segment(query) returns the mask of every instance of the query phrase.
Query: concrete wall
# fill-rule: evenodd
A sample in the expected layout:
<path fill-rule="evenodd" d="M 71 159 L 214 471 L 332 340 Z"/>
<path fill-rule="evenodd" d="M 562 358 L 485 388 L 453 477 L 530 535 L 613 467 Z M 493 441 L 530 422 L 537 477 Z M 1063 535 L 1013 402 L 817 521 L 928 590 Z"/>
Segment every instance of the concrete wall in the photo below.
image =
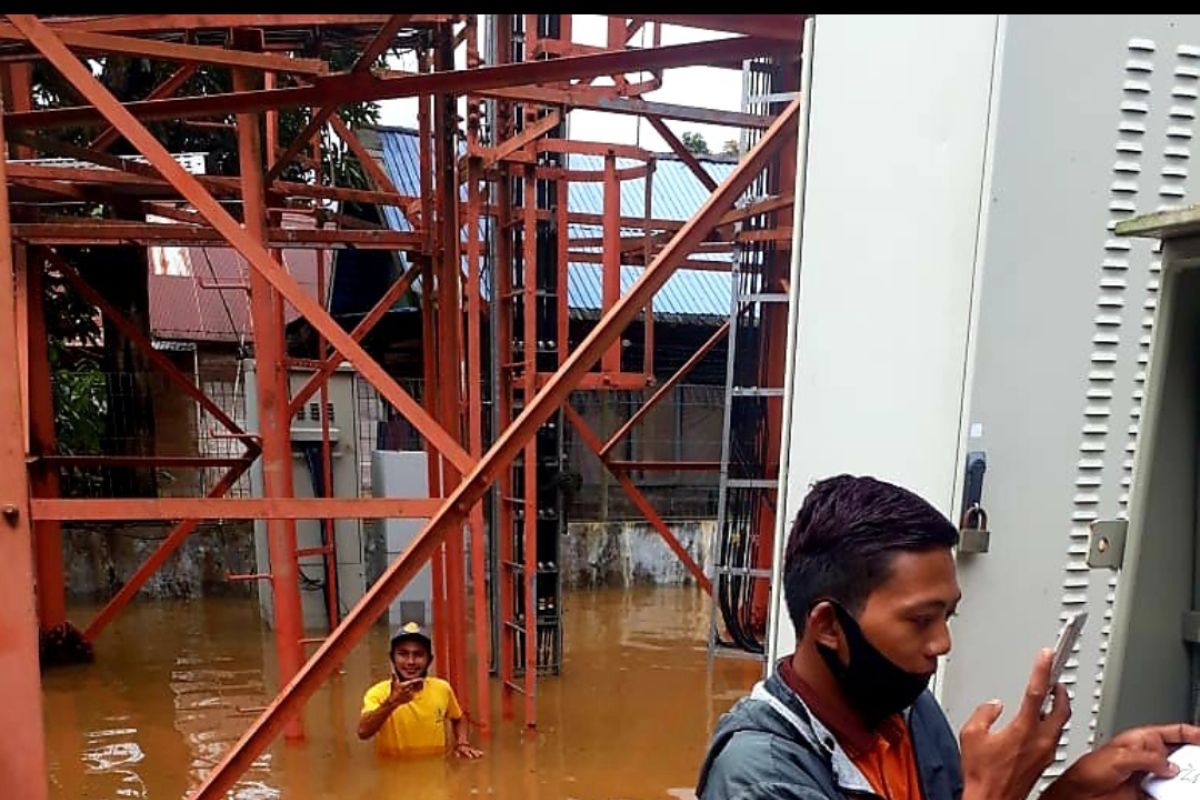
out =
<path fill-rule="evenodd" d="M 563 588 L 626 587 L 637 585 L 680 585 L 693 583 L 690 575 L 649 524 L 643 521 L 570 522 L 562 549 Z M 225 572 L 246 573 L 254 571 L 254 547 L 250 522 L 203 525 L 145 585 L 140 596 L 155 599 L 187 599 L 210 595 L 249 595 L 250 584 L 225 582 Z M 64 551 L 69 597 L 75 601 L 102 601 L 115 593 L 169 532 L 169 526 L 145 524 L 82 524 L 64 526 Z M 707 570 L 716 525 L 713 519 L 668 521 L 669 526 L 695 560 Z M 372 582 L 385 565 L 383 548 L 378 548 L 373 569 L 367 569 Z"/>
<path fill-rule="evenodd" d="M 67 524 L 63 529 L 63 548 L 69 599 L 77 601 L 102 601 L 112 596 L 155 549 L 170 530 L 170 525 L 132 524 Z M 228 583 L 224 578 L 226 571 L 245 574 L 254 570 L 254 556 L 251 526 L 247 522 L 202 525 L 150 579 L 141 590 L 140 596 L 155 599 L 195 598 L 204 595 L 249 595 L 252 587 L 247 583 Z"/>
<path fill-rule="evenodd" d="M 649 523 L 642 521 L 617 521 L 613 522 L 571 522 L 561 548 L 563 562 L 560 566 L 564 588 L 584 588 L 602 586 L 630 586 L 639 584 L 672 585 L 693 583 L 691 576 Z M 710 547 L 716 527 L 715 519 L 694 519 L 669 521 L 668 525 L 684 547 L 701 566 L 707 569 Z"/>

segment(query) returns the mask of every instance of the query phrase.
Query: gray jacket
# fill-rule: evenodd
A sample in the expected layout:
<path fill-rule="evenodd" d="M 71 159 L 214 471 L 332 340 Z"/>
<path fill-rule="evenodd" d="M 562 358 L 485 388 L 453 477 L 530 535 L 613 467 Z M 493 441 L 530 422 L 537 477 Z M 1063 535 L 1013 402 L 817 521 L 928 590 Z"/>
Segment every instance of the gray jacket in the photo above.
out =
<path fill-rule="evenodd" d="M 835 800 L 854 795 L 879 796 L 824 725 L 812 715 L 800 697 L 774 673 L 720 719 L 699 777 L 696 794 L 700 800 Z M 961 800 L 963 786 L 960 757 L 955 736 L 937 702 L 927 691 L 905 713 L 912 739 L 924 800 Z"/>

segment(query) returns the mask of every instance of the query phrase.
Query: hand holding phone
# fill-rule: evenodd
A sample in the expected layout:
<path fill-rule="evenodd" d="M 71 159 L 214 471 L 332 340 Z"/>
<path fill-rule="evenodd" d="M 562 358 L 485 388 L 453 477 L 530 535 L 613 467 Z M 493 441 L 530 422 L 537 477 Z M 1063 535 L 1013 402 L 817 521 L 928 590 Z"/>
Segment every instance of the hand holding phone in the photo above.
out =
<path fill-rule="evenodd" d="M 1061 678 L 1062 673 L 1068 660 L 1078 641 L 1088 617 L 1088 612 L 1084 611 L 1072 616 L 1060 632 L 1052 663 L 1048 691 L 1041 710 L 1043 717 L 1049 712 L 1054 696 L 1054 690 Z"/>
<path fill-rule="evenodd" d="M 395 706 L 407 704 L 423 689 L 424 679 L 420 678 L 408 680 L 403 680 L 393 671 L 391 690 L 388 701 Z"/>

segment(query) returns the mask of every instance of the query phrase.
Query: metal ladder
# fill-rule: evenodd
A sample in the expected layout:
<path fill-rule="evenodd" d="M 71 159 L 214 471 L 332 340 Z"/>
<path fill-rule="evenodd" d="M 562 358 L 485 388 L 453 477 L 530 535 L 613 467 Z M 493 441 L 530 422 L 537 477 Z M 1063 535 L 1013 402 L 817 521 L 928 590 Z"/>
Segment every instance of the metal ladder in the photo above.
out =
<path fill-rule="evenodd" d="M 765 398 L 782 397 L 783 387 L 749 385 L 739 379 L 745 359 L 759 356 L 759 349 L 748 342 L 739 347 L 738 334 L 755 333 L 755 326 L 761 331 L 764 304 L 788 302 L 787 293 L 761 292 L 763 278 L 760 271 L 746 268 L 744 248 L 736 246 L 731 271 L 731 290 L 722 442 L 719 478 L 717 524 L 709 577 L 713 586 L 708 643 L 709 664 L 715 656 L 766 661 L 765 641 L 759 643 L 753 632 L 739 631 L 738 609 L 729 607 L 731 603 L 754 603 L 755 595 L 770 591 L 771 569 L 755 566 L 756 519 L 753 506 L 764 501 L 777 503 L 777 477 L 763 474 L 765 459 L 747 451 L 740 411 L 749 407 L 748 414 L 765 414 Z"/>

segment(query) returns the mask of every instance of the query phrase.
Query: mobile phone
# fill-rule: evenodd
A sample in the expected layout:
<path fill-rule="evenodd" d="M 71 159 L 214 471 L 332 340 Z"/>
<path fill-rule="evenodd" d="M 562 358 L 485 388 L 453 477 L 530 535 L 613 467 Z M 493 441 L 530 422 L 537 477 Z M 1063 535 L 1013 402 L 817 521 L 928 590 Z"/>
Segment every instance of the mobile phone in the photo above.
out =
<path fill-rule="evenodd" d="M 1072 616 L 1060 632 L 1055 648 L 1051 669 L 1049 689 L 1043 703 L 1041 711 L 1043 715 L 1048 713 L 1053 701 L 1055 689 L 1059 682 L 1066 663 L 1077 643 L 1088 617 L 1088 611 L 1083 611 Z"/>

